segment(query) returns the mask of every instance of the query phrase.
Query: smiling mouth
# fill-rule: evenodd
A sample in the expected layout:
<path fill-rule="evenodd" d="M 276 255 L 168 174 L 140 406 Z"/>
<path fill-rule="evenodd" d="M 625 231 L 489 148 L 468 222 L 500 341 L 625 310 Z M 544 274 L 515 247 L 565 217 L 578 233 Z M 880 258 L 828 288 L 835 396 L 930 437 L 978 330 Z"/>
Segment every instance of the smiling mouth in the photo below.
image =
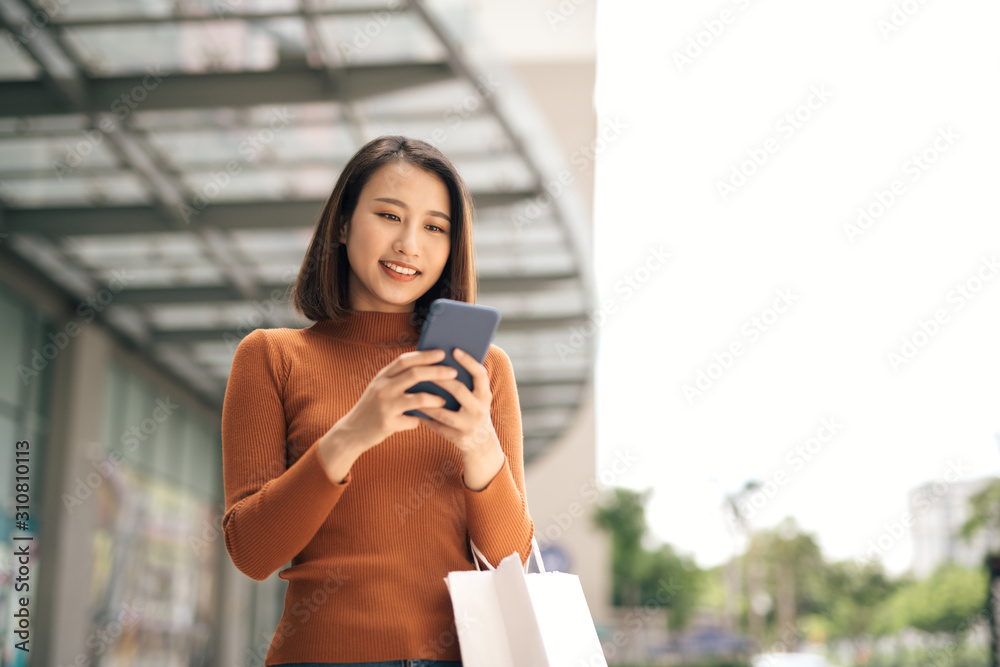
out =
<path fill-rule="evenodd" d="M 402 276 L 414 276 L 422 274 L 419 270 L 409 269 L 379 260 L 379 263 L 390 270 Z"/>

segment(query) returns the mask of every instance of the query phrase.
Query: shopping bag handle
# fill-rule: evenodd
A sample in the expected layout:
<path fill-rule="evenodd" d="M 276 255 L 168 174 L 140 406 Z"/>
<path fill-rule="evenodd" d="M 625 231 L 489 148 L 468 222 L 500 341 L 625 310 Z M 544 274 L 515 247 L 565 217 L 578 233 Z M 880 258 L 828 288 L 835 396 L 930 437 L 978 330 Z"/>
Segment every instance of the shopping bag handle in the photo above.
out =
<path fill-rule="evenodd" d="M 540 574 L 546 572 L 537 541 L 533 535 L 532 540 L 532 550 L 523 567 L 525 573 L 527 573 L 530 561 L 531 554 L 534 554 Z M 477 571 L 481 571 L 479 560 L 481 559 L 488 569 L 491 571 L 496 569 L 482 553 L 475 544 L 470 537 L 470 543 L 473 554 L 473 560 L 476 567 Z"/>

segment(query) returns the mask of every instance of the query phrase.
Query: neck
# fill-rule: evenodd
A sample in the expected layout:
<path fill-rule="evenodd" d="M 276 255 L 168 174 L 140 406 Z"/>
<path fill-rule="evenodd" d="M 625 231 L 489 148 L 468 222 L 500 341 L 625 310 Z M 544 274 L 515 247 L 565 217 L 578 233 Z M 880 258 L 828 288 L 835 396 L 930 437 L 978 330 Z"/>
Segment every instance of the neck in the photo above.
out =
<path fill-rule="evenodd" d="M 350 310 L 345 318 L 338 320 L 321 320 L 307 329 L 318 334 L 350 341 L 368 343 L 383 346 L 411 346 L 418 342 L 420 334 L 416 324 L 417 313 L 411 311 L 401 312 Z"/>

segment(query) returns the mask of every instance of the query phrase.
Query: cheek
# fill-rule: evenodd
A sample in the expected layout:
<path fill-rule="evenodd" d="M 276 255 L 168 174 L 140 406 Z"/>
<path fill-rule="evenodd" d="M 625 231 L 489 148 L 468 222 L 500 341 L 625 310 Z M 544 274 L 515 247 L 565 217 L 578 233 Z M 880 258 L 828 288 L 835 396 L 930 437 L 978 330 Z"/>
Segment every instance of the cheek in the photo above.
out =
<path fill-rule="evenodd" d="M 351 235 L 347 246 L 349 256 L 352 262 L 352 266 L 355 266 L 355 262 L 369 263 L 375 255 L 381 256 L 381 248 L 387 241 L 380 237 L 379 230 L 368 225 L 360 225 Z"/>
<path fill-rule="evenodd" d="M 437 248 L 439 264 L 443 267 L 447 261 L 450 253 L 451 247 L 450 239 L 446 236 L 442 235 L 442 239 Z"/>

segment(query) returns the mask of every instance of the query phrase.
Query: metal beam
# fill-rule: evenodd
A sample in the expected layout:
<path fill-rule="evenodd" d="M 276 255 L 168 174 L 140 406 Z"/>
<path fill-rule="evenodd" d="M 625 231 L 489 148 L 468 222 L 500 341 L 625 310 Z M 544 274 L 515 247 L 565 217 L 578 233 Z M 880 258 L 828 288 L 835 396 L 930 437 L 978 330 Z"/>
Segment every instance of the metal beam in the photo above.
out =
<path fill-rule="evenodd" d="M 63 104 L 67 111 L 91 113 L 91 125 L 96 132 L 98 127 L 108 135 L 110 150 L 143 181 L 152 193 L 160 213 L 172 226 L 183 228 L 188 222 L 179 213 L 179 208 L 188 197 L 181 184 L 170 174 L 161 168 L 158 157 L 151 146 L 141 144 L 127 127 L 117 127 L 116 116 L 108 112 L 90 112 L 86 107 L 93 90 L 93 84 L 88 81 L 73 58 L 61 35 L 54 37 L 49 34 L 49 28 L 42 25 L 27 46 L 29 53 L 43 69 L 50 81 L 54 98 Z M 202 227 L 195 230 L 202 239 L 209 254 L 213 256 L 227 276 L 246 299 L 256 299 L 259 294 L 253 275 L 232 249 L 228 247 L 218 230 Z M 28 7 L 19 0 L 0 0 L 0 16 L 7 27 L 18 18 L 30 13 Z M 157 86 L 144 85 L 140 90 L 155 90 Z"/>
<path fill-rule="evenodd" d="M 314 158 L 290 159 L 278 162 L 254 161 L 240 162 L 240 173 L 279 171 L 290 175 L 307 169 L 326 169 L 339 173 L 347 163 L 349 156 L 340 159 Z M 50 180 L 57 175 L 52 166 L 13 168 L 0 165 L 0 180 Z M 490 162 L 509 157 L 521 158 L 511 153 L 491 152 L 454 151 L 449 153 L 449 159 L 454 163 L 470 164 L 476 162 Z M 226 172 L 227 161 L 180 161 L 172 160 L 171 165 L 175 171 L 187 173 Z M 107 177 L 119 177 L 122 172 L 121 167 L 83 164 L 73 168 L 71 178 L 85 179 Z M 69 132 L 62 130 L 58 132 L 7 134 L 0 133 L 0 143 L 5 139 L 22 139 L 51 138 L 68 143 L 79 142 L 81 131 Z M 289 123 L 287 127 L 295 130 L 310 127 L 330 127 L 330 123 Z M 218 127 L 189 125 L 187 131 L 218 134 Z M 245 130 L 249 133 L 254 128 L 266 128 L 267 122 L 244 125 L 229 130 Z M 161 134 L 163 127 L 157 126 L 154 131 Z M 132 128 L 138 133 L 148 128 Z"/>
<path fill-rule="evenodd" d="M 161 15 L 147 15 L 103 16 L 87 18 L 53 18 L 49 24 L 59 28 L 71 28 L 110 27 L 134 25 L 143 25 L 227 21 L 238 21 L 257 22 L 288 18 L 301 18 L 303 13 L 296 11 L 266 11 L 249 13 L 218 9 L 220 3 L 216 3 L 217 9 L 212 14 L 196 15 L 175 14 Z M 315 11 L 316 15 L 323 17 L 331 16 L 372 15 L 385 10 L 378 7 L 361 6 L 320 9 Z M 398 11 L 405 11 L 405 6 Z"/>
<path fill-rule="evenodd" d="M 344 67 L 335 88 L 331 85 L 325 69 L 318 70 L 301 67 L 290 67 L 261 72 L 252 71 L 196 74 L 171 73 L 150 67 L 143 73 L 122 76 L 87 78 L 88 92 L 79 111 L 87 113 L 123 113 L 129 111 L 128 102 L 144 111 L 223 107 L 276 106 L 316 102 L 356 100 L 456 78 L 447 62 L 355 65 Z M 63 114 L 67 112 L 65 105 L 49 95 L 45 85 L 39 81 L 0 82 L 0 116 L 24 116 Z M 141 102 L 129 95 L 134 90 L 140 90 L 144 96 Z"/>
<path fill-rule="evenodd" d="M 124 289 L 115 296 L 116 303 L 134 305 L 189 304 L 205 304 L 244 301 L 240 292 L 230 285 L 218 286 L 183 286 L 160 288 L 144 288 Z M 543 291 L 566 281 L 578 278 L 577 274 L 558 273 L 515 276 L 479 276 L 478 292 L 483 295 L 518 292 Z M 264 296 L 277 292 L 289 294 L 294 283 L 265 283 L 260 286 Z"/>
<path fill-rule="evenodd" d="M 0 140 L 9 138 L 18 139 L 53 138 L 65 140 L 78 139 L 82 128 L 72 129 L 52 124 L 62 119 L 55 117 L 19 117 L 20 124 L 9 128 L 0 127 Z M 131 127 L 135 131 L 164 133 L 177 132 L 205 132 L 218 133 L 221 126 L 212 119 L 204 123 L 185 122 L 184 116 L 164 118 L 162 111 L 154 123 L 146 123 L 141 119 L 142 109 L 138 107 L 131 119 L 140 119 Z M 385 111 L 366 115 L 370 123 L 414 124 L 446 122 L 447 107 L 436 111 Z M 448 151 L 447 155 L 453 162 L 514 157 L 520 159 L 520 155 L 510 150 L 485 146 L 480 150 L 458 149 Z M 289 121 L 286 129 L 328 129 L 346 121 L 342 118 L 296 118 Z M 224 125 L 226 130 L 235 131 L 267 128 L 272 119 L 264 117 L 243 118 L 237 122 Z M 322 162 L 328 167 L 330 161 L 304 158 L 281 162 L 283 166 L 288 163 L 294 167 Z M 189 162 L 178 165 L 187 168 L 217 168 L 225 166 L 216 162 Z M 490 114 L 476 109 L 462 117 L 466 121 L 493 118 Z M 74 173 L 87 173 L 101 168 L 88 165 L 80 165 L 74 169 Z M 348 151 L 341 157 L 344 164 L 351 155 Z"/>
<path fill-rule="evenodd" d="M 577 398 L 572 399 L 554 400 L 537 403 L 533 402 L 525 405 L 521 405 L 521 409 L 522 413 L 527 413 L 543 411 L 554 409 L 562 409 L 577 408 L 581 401 Z"/>
<path fill-rule="evenodd" d="M 226 334 L 236 336 L 238 327 L 208 327 L 192 329 L 174 329 L 170 330 L 158 329 L 151 330 L 152 339 L 157 343 L 168 343 L 189 344 L 210 341 L 221 338 Z M 503 318 L 499 327 L 500 332 L 507 331 L 535 330 L 550 328 L 559 328 L 583 322 L 585 315 L 581 314 L 573 317 L 507 317 Z"/>
<path fill-rule="evenodd" d="M 169 218 L 152 206 L 108 206 L 104 207 L 18 208 L 5 209 L 3 222 L 7 232 L 40 234 L 50 236 L 161 233 L 172 229 Z M 316 223 L 326 200 L 310 200 L 269 200 L 211 204 L 199 211 L 193 201 L 187 204 L 195 211 L 191 216 L 189 230 L 204 227 L 233 230 L 246 229 L 277 229 L 309 227 Z M 519 190 L 507 192 L 480 192 L 473 195 L 477 210 L 509 206 L 532 196 L 534 192 Z"/>

